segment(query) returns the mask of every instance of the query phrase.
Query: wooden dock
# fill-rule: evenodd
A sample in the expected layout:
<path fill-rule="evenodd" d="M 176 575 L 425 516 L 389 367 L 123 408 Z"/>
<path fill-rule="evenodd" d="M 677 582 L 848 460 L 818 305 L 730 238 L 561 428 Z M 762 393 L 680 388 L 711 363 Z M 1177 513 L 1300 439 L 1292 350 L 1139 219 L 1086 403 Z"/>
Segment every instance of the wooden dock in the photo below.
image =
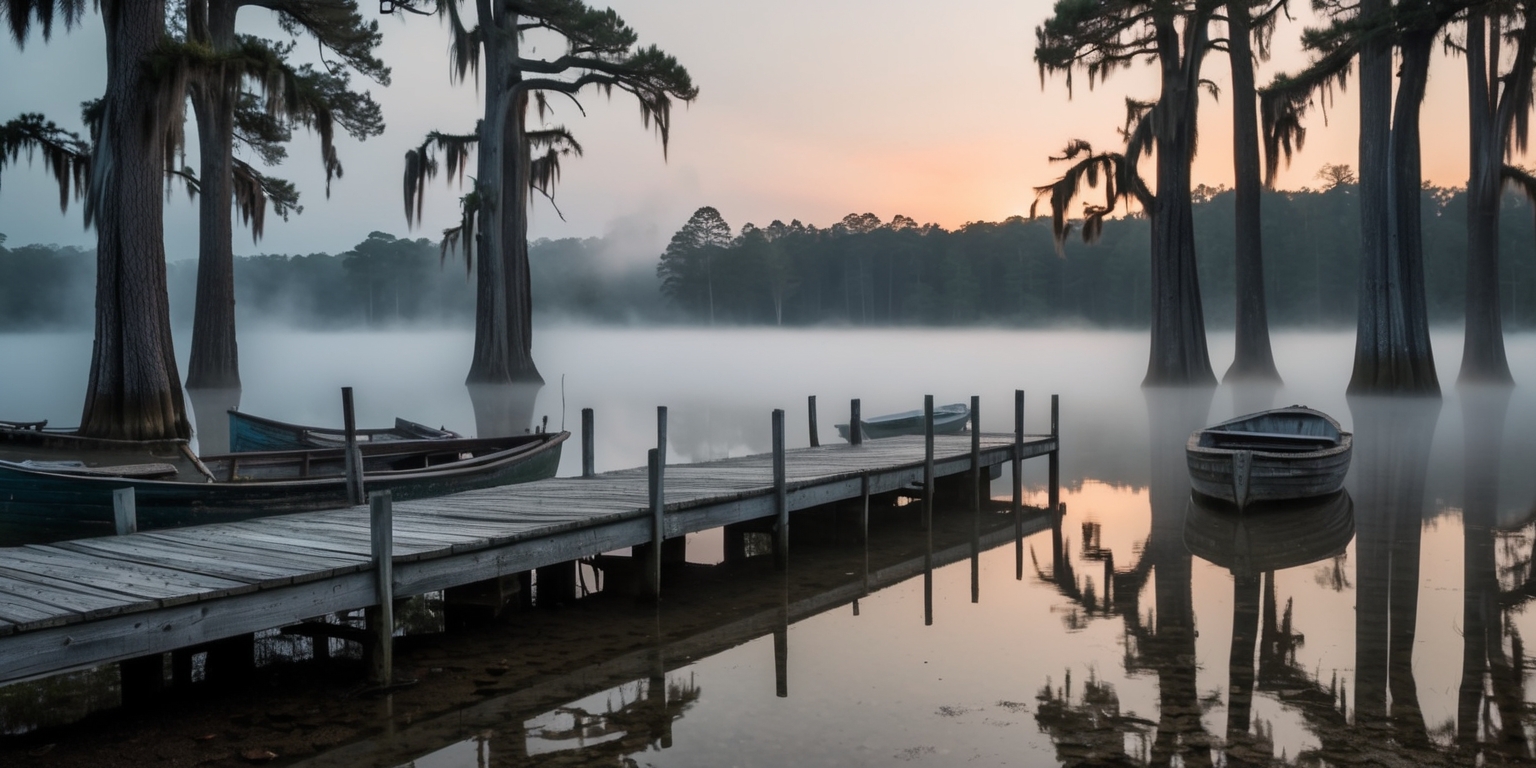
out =
<path fill-rule="evenodd" d="M 198 646 L 339 612 L 381 606 L 376 573 L 392 573 L 387 582 L 395 599 L 470 584 L 654 542 L 650 472 L 644 468 L 564 478 L 393 504 L 393 555 L 384 569 L 373 566 L 374 535 L 367 506 L 222 524 L 0 549 L 0 684 Z M 777 516 L 841 501 L 900 490 L 922 481 L 926 470 L 924 438 L 899 437 L 853 445 L 835 445 L 665 467 L 662 538 Z M 1057 452 L 1057 436 L 958 435 L 934 437 L 931 474 L 935 479 Z"/>

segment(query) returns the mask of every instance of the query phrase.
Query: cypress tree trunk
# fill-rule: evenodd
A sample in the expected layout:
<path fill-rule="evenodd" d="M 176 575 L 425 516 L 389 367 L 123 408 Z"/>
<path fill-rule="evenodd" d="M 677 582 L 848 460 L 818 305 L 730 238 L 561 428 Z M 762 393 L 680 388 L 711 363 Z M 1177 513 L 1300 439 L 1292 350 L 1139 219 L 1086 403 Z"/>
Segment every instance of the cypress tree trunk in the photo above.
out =
<path fill-rule="evenodd" d="M 199 253 L 192 342 L 186 384 L 188 388 L 238 389 L 240 385 L 236 328 L 232 243 L 233 229 L 232 154 L 234 135 L 234 84 L 219 74 L 210 74 L 207 81 L 193 83 L 191 98 L 199 136 Z M 235 45 L 235 5 L 221 0 L 207 2 L 206 30 L 193 13 L 189 15 L 189 36 L 224 52 Z"/>
<path fill-rule="evenodd" d="M 1470 175 L 1467 190 L 1467 256 L 1464 351 L 1458 382 L 1513 384 L 1504 347 L 1499 285 L 1499 202 L 1505 137 L 1508 133 L 1508 114 L 1495 106 L 1499 62 L 1498 47 L 1499 24 L 1493 19 L 1492 57 L 1490 53 L 1484 12 L 1476 9 L 1469 14 L 1466 52 L 1469 92 Z"/>
<path fill-rule="evenodd" d="M 232 243 L 232 139 L 233 117 L 228 98 L 214 87 L 200 86 L 194 88 L 191 100 L 198 124 L 200 169 L 198 266 L 192 340 L 187 379 L 187 388 L 236 389 L 240 387 L 236 330 Z"/>
<path fill-rule="evenodd" d="M 1191 53 L 1180 60 L 1177 35 L 1170 25 L 1160 33 L 1173 39 L 1162 43 L 1163 74 L 1160 99 L 1161 121 L 1155 129 L 1157 190 L 1151 212 L 1151 276 L 1152 316 L 1150 361 L 1143 386 L 1182 385 L 1214 385 L 1216 381 L 1209 362 L 1195 256 L 1191 195 L 1190 160 L 1193 151 L 1196 110 L 1195 79 L 1190 75 L 1199 69 L 1199 53 Z M 1203 49 L 1203 35 L 1193 29 L 1186 33 L 1197 37 L 1190 50 Z"/>
<path fill-rule="evenodd" d="M 507 121 L 512 114 L 511 95 L 515 83 L 514 64 L 517 55 L 515 17 L 508 11 L 504 0 L 477 0 L 476 5 L 481 25 L 485 83 L 485 110 L 479 131 L 476 189 L 479 197 L 479 222 L 473 234 L 466 232 L 466 246 L 473 248 L 477 278 L 474 352 L 466 384 L 496 384 L 510 382 L 508 353 L 508 317 L 505 286 L 506 254 L 502 222 L 507 210 L 504 152 Z"/>
<path fill-rule="evenodd" d="M 1402 67 L 1393 119 L 1390 169 L 1392 174 L 1395 217 L 1392 234 L 1396 242 L 1395 258 L 1404 314 L 1406 348 L 1402 374 L 1394 383 L 1397 394 L 1438 396 L 1440 391 L 1428 329 L 1427 304 L 1423 262 L 1421 141 L 1419 120 L 1437 29 L 1425 29 L 1406 34 L 1400 46 Z"/>
<path fill-rule="evenodd" d="M 164 137 L 157 127 L 152 85 L 146 81 L 144 61 L 164 37 L 164 5 L 157 0 L 103 4 L 108 73 L 101 132 L 94 152 L 91 203 L 98 235 L 95 339 L 80 432 L 86 436 L 141 440 L 191 437 L 170 332 L 163 239 L 163 183 Z"/>
<path fill-rule="evenodd" d="M 504 179 L 506 205 L 504 209 L 504 241 L 507 255 L 505 270 L 505 300 L 509 327 L 506 333 L 508 372 L 512 382 L 544 383 L 532 359 L 531 280 L 528 252 L 527 226 L 531 194 L 530 189 L 531 153 L 523 130 L 529 97 L 522 91 L 514 101 L 507 123 L 505 158 L 508 164 Z"/>
<path fill-rule="evenodd" d="M 1262 252 L 1260 153 L 1248 0 L 1232 0 L 1227 6 L 1234 115 L 1235 225 L 1235 279 L 1236 319 L 1234 360 L 1224 376 L 1224 382 L 1244 379 L 1281 381 L 1273 359 L 1268 328 Z"/>
<path fill-rule="evenodd" d="M 1392 43 L 1384 34 L 1367 35 L 1359 53 L 1361 255 L 1356 352 L 1349 394 L 1413 394 L 1438 396 L 1439 390 L 1428 340 L 1424 303 L 1420 234 L 1418 230 L 1419 182 L 1418 107 L 1422 100 L 1433 33 L 1412 33 L 1405 37 L 1403 77 L 1395 117 L 1389 113 L 1392 94 Z M 1389 9 L 1387 0 L 1361 0 L 1360 16 L 1367 21 L 1384 18 Z"/>

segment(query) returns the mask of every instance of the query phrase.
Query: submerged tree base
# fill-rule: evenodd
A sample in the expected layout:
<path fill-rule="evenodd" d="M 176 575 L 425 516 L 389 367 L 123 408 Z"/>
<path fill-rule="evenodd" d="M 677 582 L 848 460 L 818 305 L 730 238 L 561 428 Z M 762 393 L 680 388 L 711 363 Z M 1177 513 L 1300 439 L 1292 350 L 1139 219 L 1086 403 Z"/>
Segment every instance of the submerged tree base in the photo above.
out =
<path fill-rule="evenodd" d="M 1441 391 L 1432 358 L 1414 361 L 1400 358 L 1374 362 L 1357 359 L 1352 376 L 1346 391 L 1348 396 L 1373 396 L 1441 398 Z"/>
<path fill-rule="evenodd" d="M 1236 383 L 1245 382 L 1284 384 L 1272 359 L 1253 361 L 1235 360 L 1222 377 L 1222 383 Z"/>

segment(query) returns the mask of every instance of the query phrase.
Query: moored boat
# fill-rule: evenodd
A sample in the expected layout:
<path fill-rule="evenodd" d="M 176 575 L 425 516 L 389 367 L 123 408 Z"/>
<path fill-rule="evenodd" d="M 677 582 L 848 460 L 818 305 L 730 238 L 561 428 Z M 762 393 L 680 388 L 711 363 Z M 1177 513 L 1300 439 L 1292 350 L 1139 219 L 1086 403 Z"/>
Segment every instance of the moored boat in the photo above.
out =
<path fill-rule="evenodd" d="M 314 448 L 335 448 L 345 444 L 346 438 L 344 429 L 293 424 L 230 410 L 228 414 L 230 452 L 273 451 Z M 440 440 L 462 438 L 459 433 L 397 418 L 393 427 L 355 430 L 359 443 L 374 443 L 425 440 Z"/>
<path fill-rule="evenodd" d="M 103 464 L 102 455 L 86 454 L 90 461 L 0 461 L 0 523 L 38 525 L 54 528 L 77 524 L 83 533 L 112 530 L 114 489 L 133 488 L 139 527 L 161 528 L 348 506 L 344 448 L 234 453 L 197 459 L 186 450 L 182 456 L 124 464 Z M 399 501 L 550 478 L 558 469 L 561 447 L 570 433 L 560 432 L 502 438 L 437 440 L 424 442 L 360 444 L 366 491 L 390 490 Z M 188 459 L 198 476 L 189 476 Z"/>
<path fill-rule="evenodd" d="M 1340 490 L 1349 467 L 1352 447 L 1352 434 L 1342 431 L 1338 422 L 1326 414 L 1300 405 L 1242 416 L 1192 433 L 1186 451 L 1191 484 L 1196 492 L 1243 508 L 1255 503 L 1322 497 Z"/>
<path fill-rule="evenodd" d="M 901 435 L 921 435 L 925 433 L 925 414 L 922 409 L 872 417 L 860 420 L 863 436 L 871 440 Z M 934 407 L 934 434 L 951 434 L 963 431 L 970 416 L 969 406 L 964 404 L 951 404 Z M 843 439 L 848 440 L 850 433 L 848 424 L 836 424 L 835 427 Z"/>

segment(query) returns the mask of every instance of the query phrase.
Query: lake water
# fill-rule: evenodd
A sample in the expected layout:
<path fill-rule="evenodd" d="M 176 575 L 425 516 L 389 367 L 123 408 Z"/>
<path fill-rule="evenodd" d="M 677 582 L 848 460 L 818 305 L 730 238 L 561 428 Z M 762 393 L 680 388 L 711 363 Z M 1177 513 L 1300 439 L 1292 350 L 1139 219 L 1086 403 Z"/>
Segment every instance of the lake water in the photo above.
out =
<path fill-rule="evenodd" d="M 1511 392 L 1456 391 L 1460 333 L 1435 334 L 1445 400 L 1415 404 L 1345 401 L 1353 334 L 1279 332 L 1273 343 L 1286 386 L 1278 391 L 1143 392 L 1144 333 L 978 330 L 712 330 L 551 328 L 535 338 L 544 387 L 470 393 L 463 385 L 471 339 L 461 332 L 322 334 L 255 332 L 242 336 L 242 410 L 291 422 L 340 424 L 339 386 L 356 387 L 360 425 L 384 424 L 397 415 L 467 433 L 578 426 L 582 407 L 596 409 L 598 470 L 641 465 L 655 435 L 655 406 L 669 406 L 670 460 L 683 462 L 768 451 L 770 410 L 787 410 L 790 447 L 808 444 L 806 396 L 817 395 L 822 441 L 831 442 L 853 396 L 870 415 L 981 396 L 983 429 L 1011 431 L 1013 389 L 1026 389 L 1028 430 L 1046 431 L 1050 393 L 1060 393 L 1064 518 L 1015 544 L 1005 535 L 971 558 L 969 507 L 951 510 L 929 538 L 901 508 L 881 516 L 868 551 L 830 535 L 796 552 L 787 577 L 761 565 L 712 573 L 720 543 L 705 536 L 690 542 L 689 559 L 700 564 L 657 609 L 603 594 L 565 609 L 520 613 L 499 629 L 419 637 L 399 653 L 420 683 L 385 699 L 341 698 L 349 682 L 316 683 L 298 662 L 268 667 L 261 690 L 150 714 L 99 714 L 92 727 L 56 726 L 0 743 L 0 765 L 13 755 L 44 765 L 98 765 L 105 755 L 140 755 L 150 742 L 178 760 L 240 763 L 243 750 L 271 750 L 284 765 L 817 765 L 1468 764 L 1530 761 L 1536 732 L 1523 639 L 1536 631 L 1529 613 L 1536 528 L 1536 335 L 1511 336 L 1507 348 L 1520 386 Z M 1347 498 L 1243 525 L 1191 502 L 1182 446 L 1191 429 L 1240 413 L 1297 402 L 1324 409 L 1357 433 Z M 77 334 L 0 335 L 2 417 L 70 424 L 78 419 L 90 340 Z M 16 687 L 0 689 L 5 731 L 70 719 L 19 705 Z M 94 710 L 111 701 L 111 681 L 46 699 L 60 713 Z M 200 440 L 214 447 L 223 403 L 199 399 Z M 1045 462 L 1026 462 L 1027 502 L 1044 504 Z M 1230 359 L 1231 335 L 1211 335 L 1218 374 Z M 560 474 L 580 470 L 574 441 Z"/>

